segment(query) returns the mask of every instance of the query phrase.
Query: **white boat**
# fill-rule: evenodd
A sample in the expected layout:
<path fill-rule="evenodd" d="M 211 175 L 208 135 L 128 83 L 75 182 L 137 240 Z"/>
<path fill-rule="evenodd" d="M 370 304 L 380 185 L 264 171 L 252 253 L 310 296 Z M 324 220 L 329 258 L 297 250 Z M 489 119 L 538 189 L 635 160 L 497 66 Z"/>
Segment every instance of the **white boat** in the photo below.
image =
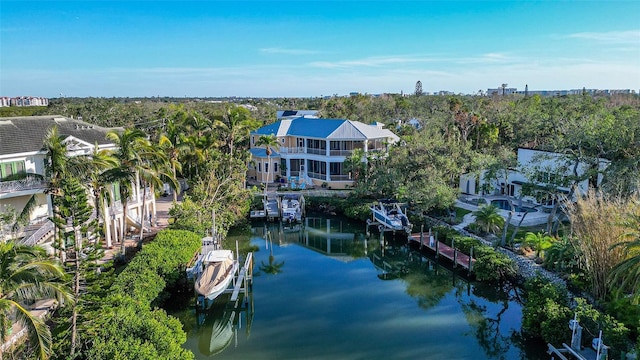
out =
<path fill-rule="evenodd" d="M 202 270 L 197 276 L 194 286 L 196 292 L 210 300 L 213 300 L 227 289 L 233 277 L 237 267 L 237 263 L 234 259 L 232 250 L 211 250 L 203 257 L 201 262 Z"/>
<path fill-rule="evenodd" d="M 282 221 L 290 223 L 296 222 L 300 222 L 302 219 L 303 210 L 304 202 L 302 197 L 300 197 L 296 194 L 288 194 L 283 196 L 281 201 L 282 217 Z"/>
<path fill-rule="evenodd" d="M 370 208 L 373 216 L 373 220 L 388 229 L 396 231 L 404 231 L 409 234 L 411 231 L 412 227 L 407 217 L 403 212 L 399 203 L 387 200 L 380 200 Z"/>

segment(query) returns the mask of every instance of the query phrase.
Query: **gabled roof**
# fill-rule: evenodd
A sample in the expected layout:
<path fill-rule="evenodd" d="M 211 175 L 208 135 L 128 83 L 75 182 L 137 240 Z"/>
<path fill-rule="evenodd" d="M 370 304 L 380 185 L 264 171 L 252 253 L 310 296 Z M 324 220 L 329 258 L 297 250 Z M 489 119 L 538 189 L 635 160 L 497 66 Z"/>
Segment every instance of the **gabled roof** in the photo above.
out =
<path fill-rule="evenodd" d="M 78 120 L 65 118 L 61 116 L 51 115 L 47 116 L 11 117 L 0 118 L 0 155 L 7 155 L 21 153 L 39 152 L 43 146 L 43 141 L 49 128 L 55 125 L 57 126 L 60 134 L 64 137 L 72 137 L 82 142 L 90 144 L 106 145 L 113 144 L 105 138 L 106 134 L 110 129 L 94 125 Z"/>
<path fill-rule="evenodd" d="M 394 141 L 399 140 L 399 137 L 389 130 L 380 127 L 376 125 L 368 125 L 360 122 L 343 119 L 326 119 L 302 118 L 303 117 L 288 120 L 284 119 L 257 129 L 253 134 L 262 135 L 274 135 L 279 137 L 286 136 L 294 136 L 323 139 L 346 140 L 360 140 L 390 138 Z"/>

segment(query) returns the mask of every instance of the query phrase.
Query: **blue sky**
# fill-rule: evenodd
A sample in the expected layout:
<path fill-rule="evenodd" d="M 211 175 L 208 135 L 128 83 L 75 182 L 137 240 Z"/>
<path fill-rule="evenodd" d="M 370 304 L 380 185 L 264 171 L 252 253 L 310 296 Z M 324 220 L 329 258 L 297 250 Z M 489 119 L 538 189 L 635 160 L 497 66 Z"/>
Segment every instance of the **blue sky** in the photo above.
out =
<path fill-rule="evenodd" d="M 530 90 L 587 88 L 640 89 L 640 1 L 349 1 L 307 1 L 283 2 L 261 1 L 198 1 L 192 2 L 136 1 L 0 1 L 0 96 L 67 96 L 316 96 L 359 92 L 368 94 L 414 92 L 416 81 L 421 80 L 425 92 L 444 90 L 470 94 L 505 83 L 522 90 L 528 84 Z"/>

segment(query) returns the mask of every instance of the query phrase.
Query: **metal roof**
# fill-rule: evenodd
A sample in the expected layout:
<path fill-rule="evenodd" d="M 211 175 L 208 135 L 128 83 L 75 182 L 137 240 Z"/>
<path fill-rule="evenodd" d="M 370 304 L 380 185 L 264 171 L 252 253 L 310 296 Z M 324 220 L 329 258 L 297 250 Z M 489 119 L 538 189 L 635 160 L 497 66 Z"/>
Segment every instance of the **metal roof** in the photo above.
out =
<path fill-rule="evenodd" d="M 252 148 L 248 150 L 251 152 L 251 153 L 253 157 L 266 158 L 268 157 L 266 153 L 266 149 L 264 148 Z M 281 155 L 277 152 L 272 150 L 271 157 L 278 157 Z"/>
<path fill-rule="evenodd" d="M 360 122 L 343 119 L 305 118 L 304 117 L 287 120 L 281 120 L 271 124 L 261 127 L 252 134 L 261 135 L 268 135 L 272 134 L 278 137 L 285 136 L 293 136 L 323 139 L 348 140 L 360 140 L 389 138 L 396 142 L 400 138 L 389 130 L 380 127 L 376 125 L 368 125 Z"/>

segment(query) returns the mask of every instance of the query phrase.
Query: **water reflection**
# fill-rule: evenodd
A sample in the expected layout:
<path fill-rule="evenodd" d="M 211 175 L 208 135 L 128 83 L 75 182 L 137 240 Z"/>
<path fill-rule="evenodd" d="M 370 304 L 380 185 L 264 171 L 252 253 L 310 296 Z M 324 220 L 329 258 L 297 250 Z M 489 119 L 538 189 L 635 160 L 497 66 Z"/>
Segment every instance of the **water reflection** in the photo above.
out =
<path fill-rule="evenodd" d="M 210 307 L 203 309 L 193 309 L 196 313 L 197 323 L 195 328 L 190 329 L 189 339 L 186 344 L 191 340 L 197 339 L 198 358 L 211 357 L 221 353 L 233 343 L 236 349 L 238 346 L 238 339 L 239 333 L 244 333 L 245 339 L 249 338 L 254 316 L 254 303 L 252 293 L 250 290 L 246 299 L 240 296 L 236 302 L 231 302 L 229 294 L 223 295 L 210 304 Z M 193 346 L 188 346 L 193 350 Z"/>
<path fill-rule="evenodd" d="M 286 359 L 295 358 L 386 359 L 544 359 L 544 348 L 540 356 L 519 335 L 521 312 L 517 291 L 507 285 L 488 286 L 469 281 L 464 271 L 457 272 L 439 264 L 429 257 L 375 235 L 367 240 L 364 225 L 334 218 L 309 218 L 302 223 L 290 227 L 279 223 L 254 224 L 250 237 L 252 245 L 260 247 L 256 254 L 256 271 L 264 275 L 255 277 L 254 289 L 256 302 L 260 310 L 254 324 L 246 327 L 253 329 L 250 341 L 237 338 L 237 332 L 229 343 L 227 325 L 206 318 L 202 326 L 185 325 L 189 339 L 186 346 L 194 351 L 198 360 L 214 355 L 213 333 L 226 348 L 215 358 L 232 359 Z M 232 330 L 241 328 L 232 322 Z M 198 336 L 198 344 L 192 341 Z"/>

